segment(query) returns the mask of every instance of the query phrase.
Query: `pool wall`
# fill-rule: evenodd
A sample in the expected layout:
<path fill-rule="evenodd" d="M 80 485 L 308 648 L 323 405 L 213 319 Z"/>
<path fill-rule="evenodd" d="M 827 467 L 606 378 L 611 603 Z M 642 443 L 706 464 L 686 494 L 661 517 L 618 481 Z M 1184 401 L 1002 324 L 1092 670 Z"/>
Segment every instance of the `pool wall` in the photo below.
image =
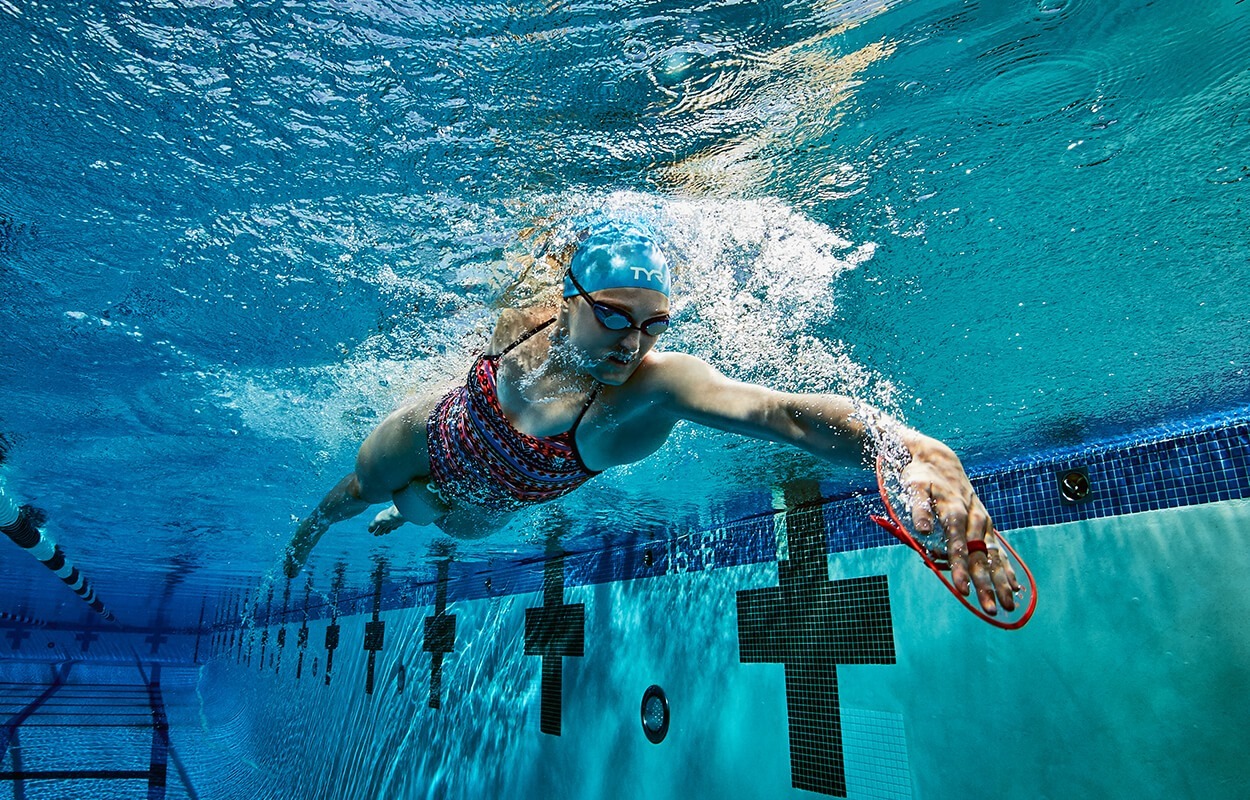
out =
<path fill-rule="evenodd" d="M 975 483 L 1001 527 L 1035 570 L 1040 600 L 1035 618 L 1020 632 L 992 629 L 959 606 L 915 556 L 865 520 L 875 501 L 864 495 L 754 518 L 673 539 L 587 553 L 553 553 L 545 561 L 510 566 L 448 565 L 434 586 L 390 586 L 379 564 L 375 590 L 345 593 L 336 606 L 242 630 L 217 630 L 215 656 L 203 671 L 202 695 L 225 704 L 216 711 L 234 727 L 227 747 L 290 797 L 730 797 L 831 796 L 870 797 L 1241 797 L 1250 780 L 1243 721 L 1250 712 L 1250 650 L 1247 527 L 1250 523 L 1250 427 L 1235 418 L 1033 459 L 978 475 Z M 661 686 L 671 714 L 666 737 L 656 745 L 645 736 L 640 713 L 644 691 Z M 1063 479 L 1075 469 L 1089 477 L 1089 494 L 1075 502 L 1062 497 Z M 258 647 L 281 636 L 304 643 L 260 655 Z M 330 640 L 336 644 L 328 682 L 325 664 Z"/>

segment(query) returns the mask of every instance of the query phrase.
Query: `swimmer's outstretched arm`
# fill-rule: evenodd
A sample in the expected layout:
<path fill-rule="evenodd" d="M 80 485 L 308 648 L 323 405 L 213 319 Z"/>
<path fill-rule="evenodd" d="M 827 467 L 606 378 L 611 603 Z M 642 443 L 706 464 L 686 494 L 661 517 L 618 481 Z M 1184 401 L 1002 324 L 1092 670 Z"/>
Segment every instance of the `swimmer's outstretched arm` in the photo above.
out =
<path fill-rule="evenodd" d="M 871 406 L 840 395 L 788 393 L 731 380 L 698 358 L 678 353 L 657 354 L 656 367 L 649 379 L 658 390 L 658 405 L 673 417 L 756 438 L 791 444 L 830 461 L 846 464 L 861 464 L 879 454 L 907 461 L 901 477 L 912 493 L 912 517 L 918 532 L 931 532 L 936 515 L 946 536 L 954 583 L 966 596 L 974 586 L 982 608 L 991 614 L 996 610 L 995 599 L 1010 611 L 1015 606 L 1013 591 L 1019 588 L 1012 566 L 1004 559 L 989 560 L 986 551 L 968 552 L 967 540 L 993 540 L 993 526 L 988 513 L 974 491 L 958 457 L 948 446 L 907 426 Z"/>
<path fill-rule="evenodd" d="M 312 513 L 300 522 L 286 552 L 284 572 L 288 578 L 296 577 L 316 543 L 331 525 L 360 513 L 372 504 L 362 498 L 359 481 L 354 472 L 345 477 L 328 492 Z"/>
<path fill-rule="evenodd" d="M 360 513 L 373 504 L 398 500 L 413 480 L 422 477 L 428 468 L 415 454 L 424 450 L 424 415 L 421 409 L 408 406 L 394 411 L 368 436 L 358 451 L 355 471 L 345 477 L 325 495 L 314 511 L 300 522 L 286 552 L 284 571 L 289 578 L 298 574 L 314 546 L 330 526 Z"/>

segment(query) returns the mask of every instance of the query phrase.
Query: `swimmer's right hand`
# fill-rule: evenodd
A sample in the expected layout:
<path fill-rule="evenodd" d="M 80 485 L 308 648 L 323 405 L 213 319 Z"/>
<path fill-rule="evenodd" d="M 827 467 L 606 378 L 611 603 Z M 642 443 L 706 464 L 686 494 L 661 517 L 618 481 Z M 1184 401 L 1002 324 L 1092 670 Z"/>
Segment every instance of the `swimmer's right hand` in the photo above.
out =
<path fill-rule="evenodd" d="M 296 577 L 302 568 L 302 563 L 296 560 L 293 549 L 288 548 L 286 554 L 283 570 L 285 575 L 288 579 L 292 579 Z"/>
<path fill-rule="evenodd" d="M 376 536 L 386 535 L 403 525 L 406 521 L 396 507 L 393 505 L 376 515 L 372 522 L 368 525 L 368 530 Z"/>

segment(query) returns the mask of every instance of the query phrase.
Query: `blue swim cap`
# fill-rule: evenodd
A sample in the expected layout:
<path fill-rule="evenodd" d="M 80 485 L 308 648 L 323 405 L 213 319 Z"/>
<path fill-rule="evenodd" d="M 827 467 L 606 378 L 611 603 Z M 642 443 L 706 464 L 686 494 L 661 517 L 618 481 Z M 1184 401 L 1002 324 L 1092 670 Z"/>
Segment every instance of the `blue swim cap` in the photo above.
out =
<path fill-rule="evenodd" d="M 618 288 L 645 288 L 661 292 L 667 297 L 670 293 L 670 272 L 667 260 L 651 237 L 638 228 L 614 225 L 609 225 L 598 229 L 577 247 L 570 264 L 570 272 L 587 292 Z M 577 294 L 577 289 L 566 275 L 564 282 L 563 296 L 567 298 Z"/>

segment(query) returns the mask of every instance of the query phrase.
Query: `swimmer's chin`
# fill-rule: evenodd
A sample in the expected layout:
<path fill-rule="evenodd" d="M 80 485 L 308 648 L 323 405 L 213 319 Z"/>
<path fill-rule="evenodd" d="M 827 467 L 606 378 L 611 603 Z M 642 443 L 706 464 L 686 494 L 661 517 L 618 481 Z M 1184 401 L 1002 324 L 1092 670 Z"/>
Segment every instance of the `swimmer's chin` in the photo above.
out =
<path fill-rule="evenodd" d="M 592 376 L 598 381 L 606 385 L 617 386 L 624 384 L 633 375 L 642 360 L 636 357 L 626 361 L 618 360 L 614 357 L 610 356 L 601 362 L 592 372 Z"/>

